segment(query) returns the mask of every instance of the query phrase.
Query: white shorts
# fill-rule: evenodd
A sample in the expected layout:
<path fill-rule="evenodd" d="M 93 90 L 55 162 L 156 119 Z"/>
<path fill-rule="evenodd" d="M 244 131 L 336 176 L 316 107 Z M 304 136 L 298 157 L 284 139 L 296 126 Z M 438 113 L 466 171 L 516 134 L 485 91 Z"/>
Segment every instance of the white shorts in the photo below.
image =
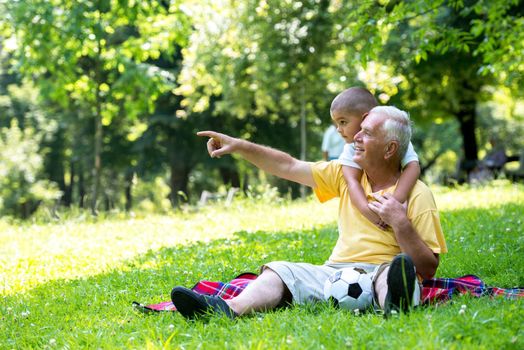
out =
<path fill-rule="evenodd" d="M 261 271 L 268 268 L 275 272 L 281 279 L 290 291 L 294 303 L 301 304 L 311 302 L 324 301 L 323 290 L 325 281 L 336 271 L 343 268 L 354 267 L 359 267 L 372 274 L 371 279 L 379 265 L 360 263 L 327 263 L 324 265 L 315 265 L 307 263 L 296 263 L 281 261 L 275 262 L 271 262 L 262 266 Z"/>

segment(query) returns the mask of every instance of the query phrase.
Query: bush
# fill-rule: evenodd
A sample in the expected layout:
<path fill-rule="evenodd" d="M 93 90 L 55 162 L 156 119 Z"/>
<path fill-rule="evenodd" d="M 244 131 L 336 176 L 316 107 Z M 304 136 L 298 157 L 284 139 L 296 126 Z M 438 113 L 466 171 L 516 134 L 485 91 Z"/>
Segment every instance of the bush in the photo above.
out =
<path fill-rule="evenodd" d="M 157 177 L 152 181 L 145 181 L 135 178 L 135 185 L 133 188 L 133 194 L 134 200 L 137 204 L 135 207 L 136 210 L 150 213 L 151 212 L 157 212 L 166 213 L 173 209 L 169 197 L 170 189 L 162 177 Z"/>
<path fill-rule="evenodd" d="M 21 130 L 18 126 L 16 120 L 12 120 L 10 128 L 2 128 L 0 131 L 0 215 L 4 215 L 25 218 L 29 217 L 38 207 L 43 202 L 55 200 L 61 196 L 61 192 L 57 188 L 56 184 L 47 180 L 41 179 L 42 175 L 43 157 L 38 154 L 39 137 L 30 129 Z"/>

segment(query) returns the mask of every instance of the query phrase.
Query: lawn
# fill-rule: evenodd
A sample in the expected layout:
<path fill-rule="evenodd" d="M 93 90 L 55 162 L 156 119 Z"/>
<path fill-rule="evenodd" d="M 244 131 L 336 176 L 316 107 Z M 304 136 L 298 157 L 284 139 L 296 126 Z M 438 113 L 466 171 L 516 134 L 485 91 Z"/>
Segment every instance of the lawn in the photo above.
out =
<path fill-rule="evenodd" d="M 171 288 L 176 285 L 191 286 L 200 279 L 228 280 L 245 271 L 257 271 L 260 264 L 272 260 L 307 261 L 320 264 L 327 258 L 336 237 L 336 201 L 320 204 L 313 200 L 301 202 L 241 200 L 226 208 L 219 203 L 199 210 L 182 212 L 166 216 L 115 215 L 97 219 L 82 215 L 55 221 L 15 224 L 0 220 L 0 349 L 63 348 L 148 348 L 221 349 L 225 348 L 268 349 L 405 348 L 429 348 L 524 349 L 524 300 L 457 297 L 451 303 L 428 307 L 388 320 L 370 313 L 357 316 L 324 304 L 288 308 L 265 314 L 260 313 L 233 321 L 215 316 L 207 321 L 187 322 L 177 313 L 144 315 L 131 308 L 131 301 L 153 303 L 168 300 Z M 434 189 L 450 253 L 442 257 L 437 277 L 456 277 L 470 273 L 478 275 L 489 285 L 504 287 L 524 286 L 524 186 L 502 182 L 479 188 Z"/>

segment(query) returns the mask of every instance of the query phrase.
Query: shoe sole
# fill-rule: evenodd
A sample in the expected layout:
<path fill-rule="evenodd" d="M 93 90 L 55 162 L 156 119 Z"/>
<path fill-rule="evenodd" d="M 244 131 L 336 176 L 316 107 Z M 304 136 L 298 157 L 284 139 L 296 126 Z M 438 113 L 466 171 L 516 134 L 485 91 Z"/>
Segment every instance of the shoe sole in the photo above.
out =
<path fill-rule="evenodd" d="M 411 258 L 407 255 L 401 254 L 394 258 L 390 266 L 387 277 L 388 291 L 386 298 L 386 315 L 389 315 L 394 308 L 399 311 L 406 312 L 411 308 L 415 285 L 416 275 L 414 265 Z"/>
<path fill-rule="evenodd" d="M 171 293 L 171 299 L 177 310 L 184 317 L 188 319 L 192 319 L 196 318 L 205 314 L 209 308 L 209 305 L 203 300 L 196 296 L 194 292 L 185 288 L 181 287 L 175 287 Z"/>

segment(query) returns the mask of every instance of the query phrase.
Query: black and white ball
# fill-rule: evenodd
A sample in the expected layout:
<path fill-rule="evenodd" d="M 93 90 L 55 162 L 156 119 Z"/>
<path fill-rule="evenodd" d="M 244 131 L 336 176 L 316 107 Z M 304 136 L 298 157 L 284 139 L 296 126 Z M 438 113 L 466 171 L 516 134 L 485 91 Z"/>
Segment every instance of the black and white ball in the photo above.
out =
<path fill-rule="evenodd" d="M 367 309 L 371 306 L 373 297 L 371 277 L 362 269 L 358 268 L 346 268 L 337 271 L 330 276 L 326 281 L 324 285 L 324 298 L 329 301 L 333 302 L 335 306 L 352 311 L 357 310 L 363 311 Z"/>

